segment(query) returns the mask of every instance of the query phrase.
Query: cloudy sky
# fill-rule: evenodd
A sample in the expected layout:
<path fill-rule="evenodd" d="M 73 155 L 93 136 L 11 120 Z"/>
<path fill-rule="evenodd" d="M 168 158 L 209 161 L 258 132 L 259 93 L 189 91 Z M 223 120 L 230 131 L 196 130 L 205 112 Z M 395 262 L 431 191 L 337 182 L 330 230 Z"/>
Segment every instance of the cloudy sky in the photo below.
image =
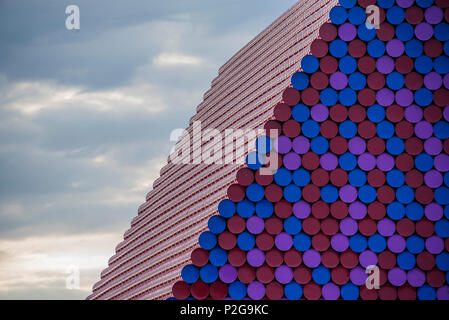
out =
<path fill-rule="evenodd" d="M 292 5 L 295 0 L 97 0 L 73 1 L 57 0 L 0 0 L 0 299 L 85 299 L 116 246 L 165 162 L 170 149 L 169 134 L 174 128 L 184 128 L 221 65 L 243 46 Z M 80 30 L 67 30 L 65 8 L 69 5 L 78 5 L 80 10 Z M 80 269 L 80 289 L 66 289 L 67 270 Z"/>

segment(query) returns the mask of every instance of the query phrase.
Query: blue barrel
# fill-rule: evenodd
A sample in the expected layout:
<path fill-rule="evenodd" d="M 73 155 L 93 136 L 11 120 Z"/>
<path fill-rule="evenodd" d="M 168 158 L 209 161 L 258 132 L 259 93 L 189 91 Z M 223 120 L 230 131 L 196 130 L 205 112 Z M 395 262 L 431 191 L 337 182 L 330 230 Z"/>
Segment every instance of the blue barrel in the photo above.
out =
<path fill-rule="evenodd" d="M 359 291 L 358 287 L 351 283 L 347 283 L 341 287 L 341 296 L 343 299 L 344 300 L 357 300 L 357 299 L 359 296 Z"/>
<path fill-rule="evenodd" d="M 255 209 L 258 216 L 264 219 L 269 218 L 273 213 L 274 209 L 273 205 L 270 201 L 266 200 L 263 200 L 256 203 L 256 207 Z"/>
<path fill-rule="evenodd" d="M 434 162 L 433 164 L 433 160 L 432 156 L 429 155 L 424 153 L 422 153 L 415 157 L 415 166 L 419 171 L 426 172 L 432 169 Z"/>
<path fill-rule="evenodd" d="M 315 282 L 320 285 L 323 285 L 329 282 L 331 277 L 330 270 L 325 267 L 321 265 L 312 270 L 312 277 Z"/>
<path fill-rule="evenodd" d="M 393 6 L 395 2 L 395 0 L 377 0 L 377 5 L 382 8 L 387 9 Z"/>
<path fill-rule="evenodd" d="M 397 169 L 393 169 L 387 173 L 386 178 L 387 183 L 394 188 L 397 188 L 401 186 L 405 183 L 405 176 L 403 172 Z"/>
<path fill-rule="evenodd" d="M 303 90 L 308 87 L 309 83 L 309 77 L 306 73 L 302 72 L 298 72 L 294 73 L 291 79 L 291 83 L 294 88 L 298 90 Z"/>
<path fill-rule="evenodd" d="M 367 111 L 367 115 L 368 119 L 375 123 L 377 123 L 383 121 L 385 117 L 385 109 L 381 106 L 377 104 L 372 105 L 374 106 L 369 107 Z"/>
<path fill-rule="evenodd" d="M 449 138 L 449 123 L 445 121 L 438 121 L 434 126 L 434 134 L 437 138 L 441 139 L 445 139 Z"/>
<path fill-rule="evenodd" d="M 442 41 L 448 41 L 449 39 L 449 24 L 448 24 L 444 22 L 437 24 L 434 28 L 434 36 L 437 40 Z"/>
<path fill-rule="evenodd" d="M 339 92 L 339 100 L 341 104 L 348 107 L 354 105 L 357 101 L 357 95 L 355 91 L 353 89 L 349 88 L 345 88 Z"/>
<path fill-rule="evenodd" d="M 319 67 L 319 61 L 315 56 L 311 55 L 307 55 L 303 57 L 301 61 L 301 66 L 304 72 L 309 73 L 313 73 L 317 71 Z"/>
<path fill-rule="evenodd" d="M 239 281 L 234 281 L 236 282 L 231 283 L 228 288 L 228 293 L 231 298 L 235 300 L 242 300 L 246 295 L 246 285 Z"/>
<path fill-rule="evenodd" d="M 427 8 L 433 5 L 434 1 L 435 0 L 417 0 L 416 3 L 417 3 L 419 7 L 423 8 Z"/>
<path fill-rule="evenodd" d="M 406 241 L 406 246 L 408 251 L 414 254 L 418 254 L 424 251 L 425 246 L 425 242 L 424 239 L 417 235 L 413 235 L 409 237 L 408 237 Z"/>
<path fill-rule="evenodd" d="M 298 186 L 302 187 L 308 185 L 311 179 L 309 171 L 306 170 L 302 168 L 298 169 L 293 172 L 293 182 Z"/>
<path fill-rule="evenodd" d="M 301 285 L 293 281 L 284 286 L 284 293 L 285 297 L 289 300 L 298 300 L 302 297 L 303 293 L 303 290 Z"/>
<path fill-rule="evenodd" d="M 227 263 L 227 253 L 224 249 L 220 248 L 215 248 L 209 252 L 209 259 L 212 265 L 218 267 L 220 267 Z"/>
<path fill-rule="evenodd" d="M 181 272 L 181 276 L 183 280 L 187 283 L 191 284 L 195 282 L 199 279 L 199 269 L 195 266 L 190 264 L 183 267 L 183 268 Z"/>
<path fill-rule="evenodd" d="M 397 263 L 400 268 L 404 270 L 410 270 L 414 268 L 416 264 L 416 259 L 414 255 L 409 252 L 405 251 L 404 251 L 397 256 Z"/>
<path fill-rule="evenodd" d="M 414 97 L 416 104 L 422 107 L 425 107 L 431 104 L 433 100 L 433 95 L 431 91 L 429 89 L 425 88 L 421 88 L 414 92 Z"/>
<path fill-rule="evenodd" d="M 360 253 L 366 250 L 368 243 L 367 239 L 362 235 L 358 233 L 350 237 L 349 241 L 349 245 L 352 251 L 353 250 L 355 252 Z"/>
<path fill-rule="evenodd" d="M 284 188 L 283 195 L 285 199 L 289 202 L 293 203 L 299 201 L 302 195 L 301 189 L 297 186 L 294 184 L 290 184 Z"/>
<path fill-rule="evenodd" d="M 302 227 L 302 225 L 301 220 L 300 220 L 294 216 L 292 216 L 284 220 L 284 229 L 287 233 L 291 235 L 295 235 L 299 233 L 301 231 Z"/>
<path fill-rule="evenodd" d="M 338 190 L 335 186 L 331 185 L 327 185 L 322 188 L 321 189 L 321 199 L 327 203 L 331 203 L 335 202 L 338 198 L 339 195 Z"/>
<path fill-rule="evenodd" d="M 257 170 L 262 167 L 264 163 L 263 156 L 259 154 L 260 153 L 253 151 L 255 152 L 250 152 L 246 157 L 246 163 L 248 167 L 249 168 L 253 170 Z"/>
<path fill-rule="evenodd" d="M 412 40 L 406 42 L 405 47 L 405 51 L 406 55 L 412 58 L 416 58 L 420 56 L 423 52 L 423 46 L 422 42 L 416 39 L 412 39 Z"/>
<path fill-rule="evenodd" d="M 291 171 L 284 168 L 279 168 L 275 174 L 274 175 L 274 179 L 277 184 L 281 186 L 286 186 L 290 184 L 292 180 L 292 175 Z"/>
<path fill-rule="evenodd" d="M 402 139 L 401 139 L 397 137 L 393 137 L 389 139 L 388 139 L 386 144 L 386 148 L 388 152 L 392 155 L 397 155 L 402 154 L 405 148 L 405 145 Z"/>
<path fill-rule="evenodd" d="M 336 104 L 338 100 L 338 95 L 336 91 L 334 89 L 330 88 L 326 88 L 320 92 L 320 99 L 323 104 L 327 106 L 332 106 Z M 303 128 L 303 133 L 304 133 L 304 129 Z M 305 135 L 308 136 L 305 134 L 303 135 Z"/>
<path fill-rule="evenodd" d="M 212 216 L 208 221 L 208 227 L 211 232 L 215 234 L 219 234 L 223 232 L 225 230 L 226 226 L 226 220 L 219 216 Z"/>
<path fill-rule="evenodd" d="M 355 0 L 339 0 L 339 4 L 344 8 L 346 9 L 350 9 L 355 6 L 357 1 Z"/>
<path fill-rule="evenodd" d="M 386 83 L 389 88 L 393 90 L 397 90 L 401 89 L 404 85 L 405 83 L 405 79 L 403 75 L 401 73 L 397 72 L 393 72 L 389 74 L 388 74 L 386 78 Z"/>
<path fill-rule="evenodd" d="M 352 24 L 357 26 L 365 23 L 366 19 L 366 14 L 365 9 L 362 8 L 358 6 L 355 6 L 349 10 L 348 17 L 349 22 Z"/>
<path fill-rule="evenodd" d="M 345 23 L 348 17 L 348 13 L 345 8 L 344 8 L 340 6 L 336 6 L 332 8 L 329 14 L 329 17 L 332 23 L 338 25 Z"/>
<path fill-rule="evenodd" d="M 411 202 L 413 203 L 408 204 L 405 209 L 405 213 L 409 219 L 413 221 L 417 221 L 421 219 L 424 215 L 424 209 L 422 205 L 416 202 Z"/>
<path fill-rule="evenodd" d="M 440 56 L 434 59 L 434 67 L 435 71 L 443 75 L 447 73 L 449 73 L 449 58 L 446 56 Z"/>
<path fill-rule="evenodd" d="M 360 187 L 366 184 L 366 172 L 359 169 L 356 169 L 349 172 L 348 177 L 349 182 L 352 186 L 356 187 Z"/>
<path fill-rule="evenodd" d="M 387 206 L 387 215 L 393 220 L 398 220 L 402 219 L 405 215 L 405 209 L 404 205 L 396 201 L 391 203 Z"/>
<path fill-rule="evenodd" d="M 202 233 L 201 234 L 199 237 L 199 244 L 202 248 L 206 250 L 210 250 L 215 247 L 215 246 L 217 243 L 217 239 L 216 235 L 211 232 L 207 231 Z"/>
<path fill-rule="evenodd" d="M 356 59 L 351 56 L 345 56 L 339 60 L 339 67 L 342 73 L 349 74 L 354 73 L 357 68 L 357 63 Z"/>
<path fill-rule="evenodd" d="M 253 183 L 246 188 L 246 195 L 248 199 L 254 202 L 261 201 L 264 197 L 264 187 L 256 183 Z"/>
<path fill-rule="evenodd" d="M 444 205 L 448 205 L 449 203 L 449 189 L 446 187 L 442 186 L 440 187 L 439 187 L 435 190 L 434 195 L 435 201 L 439 204 Z"/>
<path fill-rule="evenodd" d="M 245 251 L 249 251 L 250 250 L 254 247 L 255 243 L 255 239 L 254 235 L 251 234 L 245 231 L 246 232 L 241 233 L 237 238 L 237 244 L 239 248 Z"/>
<path fill-rule="evenodd" d="M 366 203 L 366 204 L 371 203 L 376 199 L 377 195 L 376 189 L 369 185 L 363 185 L 358 191 L 358 196 L 361 202 Z"/>
<path fill-rule="evenodd" d="M 346 42 L 340 39 L 332 40 L 329 46 L 329 51 L 333 57 L 340 58 L 346 55 L 348 51 L 348 46 Z"/>
<path fill-rule="evenodd" d="M 449 271 L 449 254 L 448 252 L 444 252 L 439 254 L 436 256 L 436 264 L 438 268 L 439 269 L 443 271 Z"/>
<path fill-rule="evenodd" d="M 301 103 L 296 105 L 292 108 L 292 115 L 293 119 L 299 122 L 304 122 L 308 120 L 310 115 L 310 108 L 305 105 Z"/>
<path fill-rule="evenodd" d="M 344 120 L 339 126 L 339 132 L 341 136 L 347 139 L 349 139 L 353 137 L 357 134 L 357 126 L 353 121 L 349 120 Z"/>
<path fill-rule="evenodd" d="M 293 244 L 296 250 L 297 249 L 299 251 L 304 252 L 308 250 L 310 248 L 311 244 L 311 237 L 304 233 L 300 233 L 296 235 L 295 235 L 293 239 Z"/>
<path fill-rule="evenodd" d="M 200 278 L 206 283 L 212 283 L 217 280 L 218 276 L 218 270 L 215 266 L 211 264 L 208 264 L 200 268 Z"/>
<path fill-rule="evenodd" d="M 448 238 L 449 236 L 449 221 L 445 219 L 441 219 L 435 223 L 435 232 L 439 237 L 444 238 Z"/>
<path fill-rule="evenodd" d="M 235 213 L 236 212 L 236 208 L 234 202 L 228 199 L 221 200 L 218 206 L 218 210 L 221 216 L 225 217 L 226 218 L 232 217 Z"/>
<path fill-rule="evenodd" d="M 252 216 L 255 212 L 255 207 L 254 203 L 248 200 L 244 199 L 237 204 L 237 214 L 244 218 L 248 218 Z"/>
<path fill-rule="evenodd" d="M 385 52 L 385 44 L 381 40 L 375 39 L 368 42 L 367 49 L 368 54 L 372 57 L 377 58 L 381 57 Z"/>
<path fill-rule="evenodd" d="M 311 142 L 311 147 L 312 151 L 319 155 L 321 155 L 327 152 L 329 147 L 329 143 L 327 139 L 321 136 L 320 136 L 313 138 Z"/>
<path fill-rule="evenodd" d="M 357 158 L 352 154 L 348 152 L 345 153 L 339 157 L 339 165 L 342 169 L 346 171 L 350 171 L 357 167 Z M 362 186 L 364 184 L 363 182 Z"/>
<path fill-rule="evenodd" d="M 305 136 L 308 138 L 312 138 L 316 137 L 319 133 L 320 131 L 320 127 L 319 125 L 316 121 L 312 120 L 308 120 L 304 122 L 301 129 L 304 136 Z"/>
<path fill-rule="evenodd" d="M 376 30 L 375 28 L 369 29 L 366 26 L 366 24 L 361 24 L 358 28 L 357 33 L 359 38 L 363 41 L 367 42 L 373 39 L 376 35 Z M 412 35 L 413 37 L 413 34 Z"/>
<path fill-rule="evenodd" d="M 419 300 L 436 300 L 436 293 L 435 289 L 430 286 L 429 287 L 428 283 L 417 289 L 417 296 Z"/>
<path fill-rule="evenodd" d="M 388 9 L 386 14 L 386 18 L 388 21 L 389 22 L 394 25 L 398 25 L 402 23 L 404 21 L 405 15 L 405 10 L 398 6 L 394 6 L 389 9 Z"/>
<path fill-rule="evenodd" d="M 404 204 L 408 204 L 412 202 L 414 200 L 415 196 L 413 189 L 408 186 L 402 186 L 396 190 L 396 197 L 399 202 Z"/>
<path fill-rule="evenodd" d="M 396 32 L 396 37 L 400 40 L 404 42 L 408 41 L 412 39 L 414 35 L 414 30 L 413 26 L 408 23 L 401 23 L 400 25 L 396 27 L 395 34 Z"/>
<path fill-rule="evenodd" d="M 358 90 L 357 91 L 361 90 L 366 87 L 367 80 L 365 75 L 359 72 L 355 72 L 351 74 L 350 74 L 348 78 L 348 82 L 350 87 L 354 90 Z"/>
<path fill-rule="evenodd" d="M 379 137 L 383 139 L 388 139 L 392 137 L 394 135 L 395 131 L 394 125 L 389 121 L 385 120 L 380 122 L 379 122 L 376 127 L 376 132 Z"/>
<path fill-rule="evenodd" d="M 379 234 L 375 234 L 369 237 L 368 242 L 368 246 L 370 250 L 376 253 L 378 253 L 382 252 L 386 249 L 387 245 L 387 242 L 385 238 Z"/>
<path fill-rule="evenodd" d="M 422 74 L 426 74 L 432 71 L 433 66 L 433 62 L 431 58 L 427 56 L 421 56 L 417 58 L 416 57 L 414 65 L 416 70 L 420 73 Z"/>

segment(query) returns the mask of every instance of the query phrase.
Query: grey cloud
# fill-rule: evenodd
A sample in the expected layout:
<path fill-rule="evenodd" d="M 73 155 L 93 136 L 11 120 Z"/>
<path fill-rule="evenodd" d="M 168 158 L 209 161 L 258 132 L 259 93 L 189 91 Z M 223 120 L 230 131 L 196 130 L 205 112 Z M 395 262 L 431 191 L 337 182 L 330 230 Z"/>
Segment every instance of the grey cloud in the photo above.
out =
<path fill-rule="evenodd" d="M 73 196 L 64 203 L 57 202 L 54 206 L 48 207 L 46 203 L 35 199 L 35 197 L 30 197 L 30 203 L 25 205 L 23 213 L 12 216 L 0 216 L 0 234 L 2 238 L 13 239 L 19 239 L 24 236 L 43 235 L 69 235 L 86 233 L 109 232 L 116 232 L 123 233 L 129 228 L 131 219 L 137 215 L 137 205 L 141 202 L 122 204 L 112 203 L 114 204 L 96 203 L 93 199 L 89 202 L 83 203 L 82 195 L 77 197 Z M 94 193 L 100 197 L 107 197 L 106 193 Z M 59 195 L 54 194 L 55 198 Z M 111 244 L 112 247 L 117 244 Z"/>
<path fill-rule="evenodd" d="M 31 236 L 112 233 L 123 234 L 151 186 L 151 181 L 158 176 L 159 167 L 168 154 L 170 130 L 185 127 L 221 65 L 247 42 L 296 1 L 290 0 L 267 1 L 253 0 L 196 0 L 182 1 L 128 0 L 117 1 L 95 0 L 42 0 L 36 1 L 14 0 L 0 0 L 0 135 L 0 239 L 18 239 Z M 48 299 L 53 298 L 84 299 L 88 292 L 66 290 L 60 281 L 43 286 L 17 287 L 9 291 L 0 291 L 0 299 L 12 298 Z M 202 59 L 199 66 L 157 66 L 152 62 L 160 53 L 176 53 Z M 81 30 L 72 33 L 64 28 L 65 6 L 76 3 L 81 8 Z M 124 93 L 144 100 L 141 104 L 108 100 L 107 95 L 113 92 Z M 52 102 L 53 95 L 66 90 L 76 90 L 83 99 Z M 100 268 L 89 271 L 85 279 L 87 288 L 98 280 Z M 24 114 L 20 107 L 40 102 L 42 109 L 34 114 Z M 95 98 L 113 104 L 112 109 L 103 110 L 95 104 Z M 9 204 L 22 209 L 11 212 L 2 211 Z M 94 163 L 92 159 L 105 156 L 105 164 Z M 150 112 L 146 109 L 162 106 L 161 110 Z"/>
<path fill-rule="evenodd" d="M 295 1 L 290 0 L 276 1 L 243 1 L 235 0 L 221 1 L 217 0 L 163 1 L 134 0 L 110 1 L 103 0 L 93 1 L 62 1 L 54 0 L 40 1 L 9 0 L 0 2 L 0 68 L 14 81 L 24 79 L 56 79 L 60 82 L 103 88 L 121 85 L 129 80 L 138 67 L 142 65 L 163 48 L 164 40 L 174 37 L 185 28 L 186 22 L 192 29 L 189 35 L 180 40 L 179 48 L 196 55 L 208 57 L 221 64 L 239 48 L 230 47 L 222 41 L 224 36 L 231 33 L 234 38 L 241 32 L 250 36 L 238 45 L 241 46 Z M 65 29 L 65 5 L 78 4 L 81 11 L 81 30 L 72 32 Z M 158 34 L 154 33 L 160 21 L 165 21 L 179 27 Z"/>

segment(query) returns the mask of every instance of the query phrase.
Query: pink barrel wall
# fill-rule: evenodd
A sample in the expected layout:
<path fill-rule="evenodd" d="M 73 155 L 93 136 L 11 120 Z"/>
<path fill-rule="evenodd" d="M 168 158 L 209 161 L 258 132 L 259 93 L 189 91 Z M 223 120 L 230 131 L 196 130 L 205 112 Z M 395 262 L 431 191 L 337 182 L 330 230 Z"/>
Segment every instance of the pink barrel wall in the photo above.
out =
<path fill-rule="evenodd" d="M 160 172 L 160 177 L 154 182 L 153 189 L 146 195 L 146 200 L 138 209 L 138 214 L 131 222 L 131 227 L 125 232 L 123 241 L 117 245 L 115 255 L 109 259 L 109 266 L 101 272 L 101 278 L 93 287 L 93 293 L 86 299 L 164 299 L 170 296 L 172 284 L 179 280 L 182 267 L 190 262 L 190 253 L 198 244 L 197 240 L 200 233 L 206 229 L 208 218 L 217 213 L 218 202 L 225 198 L 227 188 L 235 179 L 235 172 L 242 166 L 236 165 L 178 165 L 168 163 Z M 293 6 L 245 46 L 220 68 L 218 76 L 212 81 L 211 88 L 204 95 L 204 99 L 197 108 L 197 113 L 191 118 L 187 131 L 192 132 L 193 121 L 201 121 L 203 128 L 210 127 L 223 131 L 228 128 L 239 129 L 251 129 L 262 128 L 264 123 L 272 117 L 272 106 L 281 99 L 281 93 L 289 83 L 291 75 L 300 68 L 300 59 L 308 53 L 311 42 L 318 37 L 319 27 L 328 20 L 330 9 L 337 4 L 337 0 L 302 0 Z"/>

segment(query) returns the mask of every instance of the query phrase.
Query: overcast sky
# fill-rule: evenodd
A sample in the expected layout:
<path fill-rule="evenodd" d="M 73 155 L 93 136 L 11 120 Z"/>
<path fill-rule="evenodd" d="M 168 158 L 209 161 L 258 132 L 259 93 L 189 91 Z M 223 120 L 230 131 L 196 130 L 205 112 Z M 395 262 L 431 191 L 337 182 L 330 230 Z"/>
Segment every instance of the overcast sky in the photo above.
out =
<path fill-rule="evenodd" d="M 0 0 L 0 299 L 84 299 L 90 291 L 136 213 L 166 160 L 170 148 L 169 137 L 171 130 L 185 127 L 221 65 L 256 35 L 297 1 L 291 0 L 88 0 L 84 1 L 42 0 Z M 65 8 L 69 5 L 78 5 L 80 9 L 80 30 L 67 30 Z M 79 267 L 81 283 L 79 291 L 66 289 L 67 267 Z"/>

